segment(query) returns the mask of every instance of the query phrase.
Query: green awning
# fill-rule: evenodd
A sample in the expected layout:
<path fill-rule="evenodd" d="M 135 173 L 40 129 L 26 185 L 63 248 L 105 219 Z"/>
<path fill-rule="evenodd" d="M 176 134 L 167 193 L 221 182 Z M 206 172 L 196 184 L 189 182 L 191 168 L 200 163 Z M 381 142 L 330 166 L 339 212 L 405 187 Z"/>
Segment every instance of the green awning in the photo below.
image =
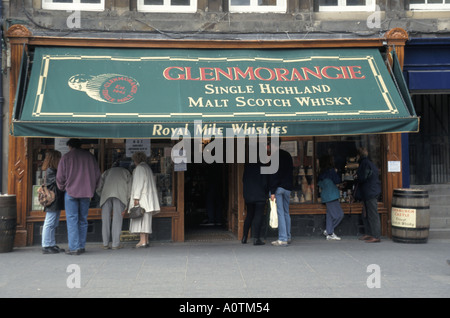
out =
<path fill-rule="evenodd" d="M 10 133 L 14 136 L 108 138 L 170 138 L 173 133 L 194 135 L 211 133 L 216 136 L 243 133 L 249 135 L 264 133 L 289 136 L 345 135 L 400 132 L 417 132 L 419 120 L 412 107 L 408 107 L 409 95 L 403 96 L 389 73 L 378 49 L 272 49 L 268 50 L 162 49 L 135 49 L 35 47 L 28 83 L 24 78 L 27 74 L 23 72 L 19 85 Z M 22 67 L 28 68 L 25 60 Z"/>

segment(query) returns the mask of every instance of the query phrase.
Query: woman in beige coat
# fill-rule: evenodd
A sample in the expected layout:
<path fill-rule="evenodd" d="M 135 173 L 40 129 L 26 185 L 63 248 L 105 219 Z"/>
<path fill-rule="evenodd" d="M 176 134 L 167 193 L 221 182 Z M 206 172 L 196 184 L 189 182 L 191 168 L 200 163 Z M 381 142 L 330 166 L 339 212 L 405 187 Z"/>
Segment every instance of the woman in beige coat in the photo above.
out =
<path fill-rule="evenodd" d="M 131 189 L 129 208 L 139 205 L 145 210 L 144 216 L 136 219 L 130 219 L 130 233 L 140 233 L 140 240 L 136 246 L 136 248 L 147 247 L 149 239 L 149 234 L 152 233 L 152 216 L 160 212 L 160 207 L 158 197 L 158 193 L 152 171 L 148 164 L 146 163 L 147 158 L 144 152 L 137 152 L 133 154 L 132 159 L 136 167 L 133 172 L 133 179 Z"/>

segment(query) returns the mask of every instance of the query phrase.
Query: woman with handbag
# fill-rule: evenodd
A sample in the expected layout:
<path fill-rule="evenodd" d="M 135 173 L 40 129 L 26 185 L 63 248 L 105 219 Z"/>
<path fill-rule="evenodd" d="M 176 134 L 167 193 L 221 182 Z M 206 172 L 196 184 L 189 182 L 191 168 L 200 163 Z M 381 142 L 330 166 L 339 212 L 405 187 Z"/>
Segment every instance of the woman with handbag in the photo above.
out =
<path fill-rule="evenodd" d="M 160 207 L 158 197 L 158 193 L 152 170 L 147 163 L 147 156 L 142 152 L 137 152 L 132 155 L 132 159 L 136 167 L 133 172 L 133 179 L 131 189 L 129 208 L 129 214 L 134 206 L 140 206 L 144 211 L 143 216 L 141 217 L 130 219 L 130 233 L 140 233 L 140 241 L 137 243 L 136 248 L 147 247 L 149 244 L 149 236 L 152 232 L 152 216 L 160 212 Z"/>
<path fill-rule="evenodd" d="M 45 186 L 51 191 L 55 192 L 55 200 L 48 206 L 44 207 L 44 211 L 46 212 L 42 233 L 42 248 L 43 254 L 52 254 L 62 252 L 65 250 L 59 248 L 56 244 L 55 235 L 56 229 L 59 224 L 59 219 L 61 210 L 64 209 L 64 192 L 59 190 L 56 184 L 56 176 L 58 164 L 61 158 L 61 152 L 54 150 L 49 150 L 46 154 L 43 162 L 42 169 L 45 173 Z"/>

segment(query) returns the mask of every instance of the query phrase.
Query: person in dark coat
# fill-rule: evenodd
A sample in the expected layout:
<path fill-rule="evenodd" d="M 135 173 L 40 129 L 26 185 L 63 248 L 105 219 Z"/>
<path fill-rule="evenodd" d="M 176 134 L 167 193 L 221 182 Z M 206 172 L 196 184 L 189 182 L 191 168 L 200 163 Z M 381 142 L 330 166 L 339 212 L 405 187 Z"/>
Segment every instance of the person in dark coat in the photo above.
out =
<path fill-rule="evenodd" d="M 49 190 L 55 192 L 55 200 L 51 205 L 44 208 L 46 213 L 42 233 L 42 250 L 43 254 L 52 254 L 62 252 L 65 250 L 59 248 L 56 244 L 55 235 L 56 229 L 59 224 L 59 219 L 61 210 L 64 209 L 64 192 L 59 190 L 56 184 L 56 176 L 58 164 L 61 157 L 61 152 L 54 150 L 49 150 L 45 156 L 42 169 L 46 173 L 45 184 Z"/>
<path fill-rule="evenodd" d="M 379 177 L 379 170 L 368 158 L 368 151 L 364 148 L 358 148 L 359 166 L 356 174 L 358 190 L 355 194 L 356 199 L 363 201 L 363 222 L 365 230 L 365 234 L 361 239 L 369 243 L 380 242 L 381 232 L 381 227 L 380 218 L 378 212 L 378 197 L 381 192 L 381 183 Z"/>
<path fill-rule="evenodd" d="M 259 163 L 246 163 L 244 168 L 243 183 L 243 194 L 247 209 L 247 214 L 244 223 L 244 229 L 242 241 L 243 245 L 247 242 L 248 234 L 251 227 L 252 231 L 252 235 L 254 240 L 254 245 L 262 245 L 266 244 L 261 239 L 261 232 L 263 216 L 268 195 L 268 188 L 267 175 L 261 174 L 261 169 L 262 165 Z"/>

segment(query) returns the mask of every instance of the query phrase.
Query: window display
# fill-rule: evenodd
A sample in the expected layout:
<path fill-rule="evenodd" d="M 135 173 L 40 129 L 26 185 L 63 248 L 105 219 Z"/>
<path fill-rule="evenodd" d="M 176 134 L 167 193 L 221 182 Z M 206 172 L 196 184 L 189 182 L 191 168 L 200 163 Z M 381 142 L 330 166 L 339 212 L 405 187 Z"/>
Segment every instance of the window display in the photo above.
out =
<path fill-rule="evenodd" d="M 349 136 L 285 138 L 281 141 L 280 147 L 290 153 L 293 159 L 294 168 L 293 177 L 293 181 L 294 187 L 291 193 L 291 204 L 314 203 L 320 203 L 320 193 L 317 184 L 317 179 L 319 172 L 319 159 L 325 155 L 329 155 L 333 156 L 335 168 L 342 180 L 340 187 L 341 196 L 340 201 L 349 203 L 355 183 L 354 176 L 358 167 L 357 156 L 357 149 L 361 147 L 366 147 L 369 151 L 369 158 L 381 169 L 380 145 L 381 141 L 379 135 L 365 135 L 363 136 Z"/>
<path fill-rule="evenodd" d="M 172 144 L 170 140 L 130 139 L 82 139 L 83 144 L 82 148 L 90 151 L 96 158 L 102 173 L 116 164 L 128 169 L 132 172 L 134 168 L 131 158 L 132 153 L 136 151 L 144 151 L 148 157 L 147 162 L 153 171 L 158 190 L 160 206 L 174 206 L 174 201 L 173 163 L 170 156 Z M 63 155 L 69 150 L 66 145 L 68 138 L 42 138 L 33 140 L 33 172 L 32 176 L 33 187 L 39 186 L 43 180 L 43 173 L 41 168 L 45 154 L 48 149 L 55 149 L 60 151 Z M 99 199 L 96 194 L 91 201 L 90 208 L 99 208 Z M 35 211 L 38 205 L 32 203 L 31 209 Z M 34 191 L 33 196 L 32 202 L 34 202 Z"/>

